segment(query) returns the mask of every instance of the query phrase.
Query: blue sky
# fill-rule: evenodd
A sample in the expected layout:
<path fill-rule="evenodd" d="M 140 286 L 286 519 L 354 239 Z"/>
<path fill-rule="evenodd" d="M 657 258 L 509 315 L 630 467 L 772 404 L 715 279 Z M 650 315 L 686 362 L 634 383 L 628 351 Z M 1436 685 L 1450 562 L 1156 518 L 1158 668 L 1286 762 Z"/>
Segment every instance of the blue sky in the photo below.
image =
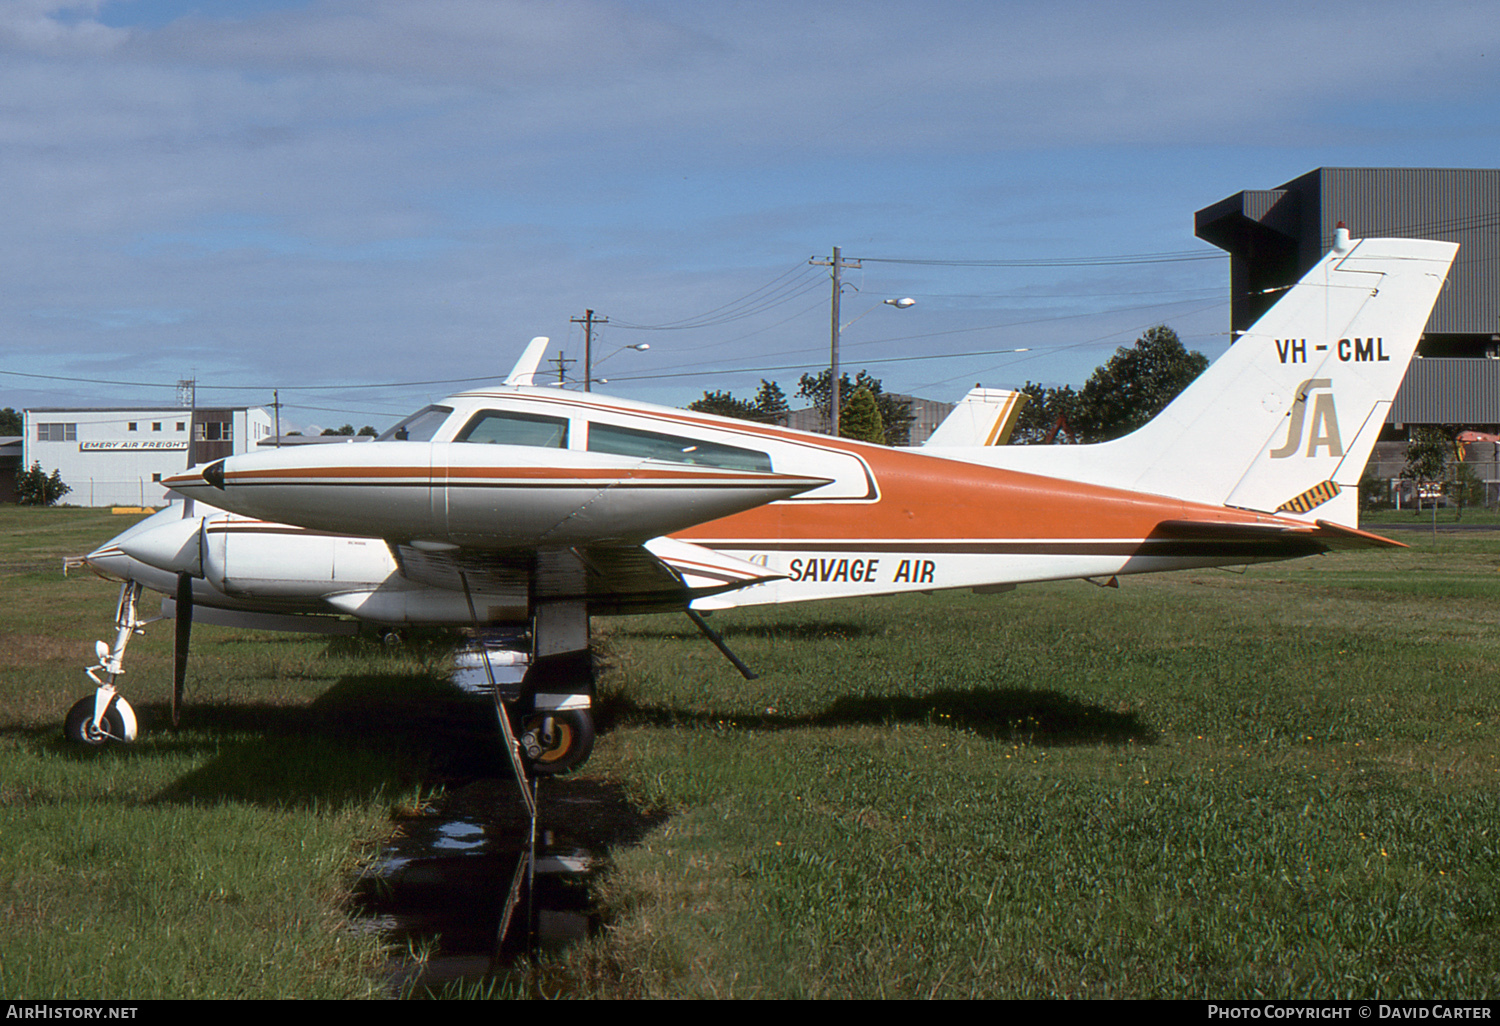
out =
<path fill-rule="evenodd" d="M 1228 260 L 1192 235 L 1193 211 L 1245 188 L 1269 188 L 1318 166 L 1496 167 L 1500 126 L 1500 13 L 1489 3 L 1107 3 L 496 0 L 0 0 L 0 407 L 172 402 L 178 378 L 197 377 L 200 403 L 268 404 L 279 387 L 289 426 L 383 425 L 470 380 L 502 376 L 534 334 L 580 360 L 584 309 L 611 320 L 595 339 L 607 392 L 680 405 L 713 388 L 749 394 L 763 375 L 785 387 L 828 357 L 828 270 L 807 264 L 836 246 L 865 265 L 846 274 L 844 366 L 880 375 L 889 389 L 954 400 L 971 384 L 1075 383 L 1151 324 L 1166 323 L 1211 357 L 1228 343 Z M 1045 260 L 1192 254 L 1206 259 L 1065 266 Z M 918 305 L 899 312 L 879 301 L 909 294 Z"/>

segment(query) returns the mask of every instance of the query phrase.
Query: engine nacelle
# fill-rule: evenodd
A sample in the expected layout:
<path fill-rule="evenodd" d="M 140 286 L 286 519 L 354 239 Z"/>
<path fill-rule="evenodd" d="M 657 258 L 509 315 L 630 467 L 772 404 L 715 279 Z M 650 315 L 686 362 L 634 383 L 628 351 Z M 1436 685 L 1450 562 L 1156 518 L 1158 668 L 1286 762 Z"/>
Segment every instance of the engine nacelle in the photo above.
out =
<path fill-rule="evenodd" d="M 233 598 L 317 600 L 339 590 L 374 590 L 397 575 L 397 566 L 384 540 L 335 535 L 228 514 L 204 518 L 202 530 L 202 570 L 207 583 L 222 593 Z"/>

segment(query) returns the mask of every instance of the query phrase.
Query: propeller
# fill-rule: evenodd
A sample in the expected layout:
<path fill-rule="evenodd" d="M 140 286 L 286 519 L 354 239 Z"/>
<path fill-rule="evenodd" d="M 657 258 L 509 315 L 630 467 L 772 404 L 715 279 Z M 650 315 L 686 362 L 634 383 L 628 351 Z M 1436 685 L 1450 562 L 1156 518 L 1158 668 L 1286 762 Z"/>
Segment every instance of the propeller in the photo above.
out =
<path fill-rule="evenodd" d="M 179 727 L 180 713 L 184 695 L 187 661 L 193 615 L 192 602 L 192 575 L 183 571 L 177 575 L 175 619 L 173 693 L 171 707 L 171 721 L 174 728 Z"/>

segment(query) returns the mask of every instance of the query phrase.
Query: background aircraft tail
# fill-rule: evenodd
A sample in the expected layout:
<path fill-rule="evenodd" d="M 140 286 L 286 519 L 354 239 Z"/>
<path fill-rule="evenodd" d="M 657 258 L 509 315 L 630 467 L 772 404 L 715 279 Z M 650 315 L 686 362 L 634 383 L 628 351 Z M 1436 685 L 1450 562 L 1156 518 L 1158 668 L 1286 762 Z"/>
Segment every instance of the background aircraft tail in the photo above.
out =
<path fill-rule="evenodd" d="M 922 447 L 979 446 L 999 446 L 1007 443 L 1019 417 L 1029 398 L 1024 392 L 984 388 L 976 385 L 949 414 L 924 443 Z"/>
<path fill-rule="evenodd" d="M 1340 228 L 1334 248 L 1157 417 L 1132 434 L 1111 442 L 1078 446 L 1014 446 L 999 450 L 952 452 L 957 458 L 1196 501 L 1356 526 L 1358 483 L 1457 250 L 1457 243 L 1413 239 L 1352 239 Z"/>

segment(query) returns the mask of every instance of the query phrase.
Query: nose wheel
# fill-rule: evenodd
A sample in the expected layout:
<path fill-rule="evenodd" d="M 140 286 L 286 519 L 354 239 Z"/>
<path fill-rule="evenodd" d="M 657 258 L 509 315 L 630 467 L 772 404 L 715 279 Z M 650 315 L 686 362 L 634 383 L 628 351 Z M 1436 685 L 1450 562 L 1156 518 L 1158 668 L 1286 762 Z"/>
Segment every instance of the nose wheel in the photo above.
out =
<path fill-rule="evenodd" d="M 133 710 L 123 698 L 114 695 L 102 717 L 96 717 L 96 704 L 97 696 L 91 695 L 80 700 L 71 707 L 65 720 L 64 733 L 69 741 L 90 747 L 100 747 L 110 743 L 128 743 L 136 740 L 137 724 Z"/>

